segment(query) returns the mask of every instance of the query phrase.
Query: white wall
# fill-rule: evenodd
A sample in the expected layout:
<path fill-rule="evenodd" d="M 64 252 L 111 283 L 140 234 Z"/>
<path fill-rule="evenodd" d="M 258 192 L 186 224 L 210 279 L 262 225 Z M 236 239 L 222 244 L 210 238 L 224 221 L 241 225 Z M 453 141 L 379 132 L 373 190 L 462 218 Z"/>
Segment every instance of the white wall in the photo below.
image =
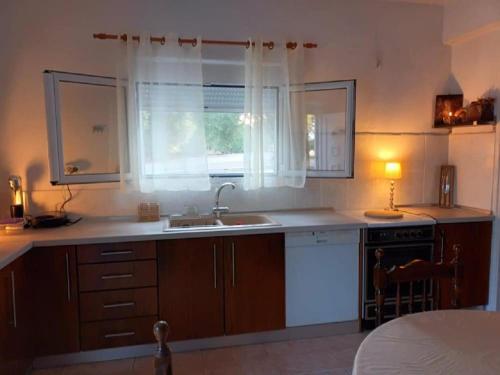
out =
<path fill-rule="evenodd" d="M 500 98 L 499 92 L 500 86 L 500 29 L 500 0 L 490 0 L 469 1 L 461 0 L 450 0 L 445 7 L 443 38 L 452 44 L 452 75 L 455 88 L 463 92 L 465 101 L 469 102 L 483 96 L 491 96 L 496 98 L 496 115 L 499 116 Z M 457 165 L 457 200 L 459 204 L 474 206 L 492 210 L 497 217 L 500 213 L 498 205 L 499 190 L 498 181 L 498 168 L 499 130 L 484 134 L 456 135 L 450 136 L 449 149 L 449 159 L 451 164 Z M 500 258 L 500 223 L 496 220 L 494 226 L 490 280 L 490 288 L 489 309 L 498 309 L 499 262 Z"/>
<path fill-rule="evenodd" d="M 450 69 L 450 50 L 441 41 L 442 9 L 438 6 L 365 0 L 266 1 L 224 0 L 213 2 L 198 0 L 147 0 L 143 1 L 123 0 L 82 1 L 72 0 L 17 0 L 4 3 L 0 15 L 0 51 L 0 88 L 0 215 L 7 214 L 8 198 L 6 180 L 9 173 L 21 174 L 34 213 L 52 209 L 63 197 L 63 188 L 49 185 L 42 75 L 44 69 L 107 75 L 114 74 L 114 49 L 118 43 L 91 39 L 93 32 L 151 31 L 161 33 L 172 31 L 188 36 L 199 35 L 208 38 L 237 40 L 259 35 L 276 40 L 287 38 L 318 42 L 320 48 L 309 53 L 309 79 L 320 81 L 356 78 L 358 82 L 357 111 L 357 131 L 419 132 L 431 130 L 435 94 L 442 93 L 446 86 Z M 276 189 L 245 193 L 239 191 L 227 192 L 225 199 L 237 210 L 290 208 L 334 205 L 339 208 L 386 205 L 387 183 L 372 168 L 385 155 L 402 159 L 404 179 L 396 193 L 396 202 L 414 203 L 436 201 L 438 165 L 447 162 L 447 142 L 444 137 L 359 135 L 356 140 L 357 155 L 355 180 L 309 180 L 304 190 Z M 112 215 L 135 214 L 137 203 L 142 199 L 157 199 L 161 201 L 163 213 L 182 210 L 184 204 L 192 202 L 207 210 L 212 204 L 213 193 L 162 194 L 151 196 L 120 193 L 115 184 L 76 187 L 75 200 L 66 208 L 82 214 Z"/>

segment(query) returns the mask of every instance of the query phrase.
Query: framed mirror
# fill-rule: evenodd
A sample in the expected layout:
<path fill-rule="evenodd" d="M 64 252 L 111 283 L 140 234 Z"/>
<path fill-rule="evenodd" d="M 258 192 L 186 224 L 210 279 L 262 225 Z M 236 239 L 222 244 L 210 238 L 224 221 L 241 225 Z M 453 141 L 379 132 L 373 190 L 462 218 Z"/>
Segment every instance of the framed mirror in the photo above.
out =
<path fill-rule="evenodd" d="M 304 103 L 307 125 L 307 177 L 336 178 L 352 178 L 354 174 L 354 148 L 356 93 L 356 81 L 351 79 L 346 81 L 338 81 L 314 83 L 306 83 L 299 89 L 293 89 L 292 95 L 297 94 L 301 95 Z"/>
<path fill-rule="evenodd" d="M 74 184 L 108 182 L 120 181 L 120 176 L 116 98 L 116 87 L 115 78 L 53 71 L 44 71 L 44 78 L 51 182 L 55 185 L 60 184 Z"/>

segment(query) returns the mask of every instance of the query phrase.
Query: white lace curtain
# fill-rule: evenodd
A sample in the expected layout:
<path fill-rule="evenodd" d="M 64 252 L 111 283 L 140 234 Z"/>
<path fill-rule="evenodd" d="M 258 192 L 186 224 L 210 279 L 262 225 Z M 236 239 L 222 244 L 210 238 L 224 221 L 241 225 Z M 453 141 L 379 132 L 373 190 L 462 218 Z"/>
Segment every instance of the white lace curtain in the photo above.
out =
<path fill-rule="evenodd" d="M 244 189 L 256 189 L 264 187 L 274 187 L 287 186 L 299 188 L 304 187 L 306 175 L 306 119 L 302 97 L 303 75 L 303 60 L 304 56 L 302 44 L 298 43 L 296 49 L 288 49 L 285 42 L 270 49 L 264 46 L 262 40 L 256 40 L 254 48 L 248 48 L 245 53 L 245 106 L 244 110 L 245 122 L 244 147 Z M 278 97 L 276 105 L 265 99 L 264 91 L 265 87 L 278 90 Z"/>
<path fill-rule="evenodd" d="M 210 190 L 210 185 L 207 161 L 205 133 L 203 118 L 204 111 L 201 48 L 199 37 L 196 46 L 174 43 L 150 43 L 150 34 L 142 34 L 139 43 L 129 38 L 123 51 L 124 55 L 120 60 L 124 63 L 118 68 L 118 106 L 125 104 L 126 111 L 120 106 L 117 111 L 121 116 L 120 127 L 120 146 L 121 183 L 124 188 L 144 192 L 194 190 Z M 177 40 L 177 36 L 169 35 L 168 40 Z"/>
<path fill-rule="evenodd" d="M 193 190 L 210 190 L 205 133 L 201 43 L 199 37 L 196 46 L 169 42 L 165 44 L 151 43 L 149 34 L 142 34 L 138 43 L 130 38 L 122 49 L 117 79 L 121 177 L 122 188 L 144 192 Z M 245 50 L 244 171 L 243 183 L 245 190 L 281 186 L 304 187 L 306 172 L 306 120 L 301 98 L 300 90 L 291 94 L 290 87 L 298 88 L 302 84 L 303 48 L 299 42 L 295 50 L 287 49 L 285 43 L 277 45 L 272 49 L 264 47 L 261 40 L 255 40 L 255 46 Z M 265 90 L 277 90 L 276 102 L 265 99 Z M 169 35 L 167 41 L 177 40 L 177 36 Z"/>

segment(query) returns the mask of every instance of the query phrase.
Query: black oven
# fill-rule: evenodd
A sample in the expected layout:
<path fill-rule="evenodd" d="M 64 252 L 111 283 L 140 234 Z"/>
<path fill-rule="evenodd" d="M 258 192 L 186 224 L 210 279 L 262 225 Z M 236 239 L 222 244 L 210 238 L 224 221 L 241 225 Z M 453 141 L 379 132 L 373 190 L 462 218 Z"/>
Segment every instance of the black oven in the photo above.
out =
<path fill-rule="evenodd" d="M 400 227 L 382 228 L 369 228 L 364 230 L 363 237 L 363 307 L 362 316 L 364 328 L 372 328 L 375 320 L 375 291 L 373 285 L 373 269 L 376 263 L 375 252 L 379 247 L 385 251 L 382 261 L 384 267 L 388 268 L 405 264 L 412 260 L 417 259 L 432 261 L 434 248 L 434 226 L 430 225 L 423 226 Z M 391 286 L 386 291 L 385 307 L 384 316 L 389 319 L 395 316 L 395 301 L 396 291 L 395 286 Z M 414 287 L 415 312 L 422 310 L 422 283 L 416 283 Z M 409 291 L 409 285 L 401 285 L 402 313 L 405 313 L 406 304 L 404 302 L 408 301 Z M 433 301 L 432 292 L 428 296 L 430 305 Z M 432 291 L 432 285 L 428 285 L 427 290 Z"/>

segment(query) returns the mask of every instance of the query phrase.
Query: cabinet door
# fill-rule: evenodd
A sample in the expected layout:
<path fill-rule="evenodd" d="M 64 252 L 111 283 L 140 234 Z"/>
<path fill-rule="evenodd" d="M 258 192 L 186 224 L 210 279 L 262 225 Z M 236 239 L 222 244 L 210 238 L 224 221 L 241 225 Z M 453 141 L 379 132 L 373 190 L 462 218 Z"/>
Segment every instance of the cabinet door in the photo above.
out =
<path fill-rule="evenodd" d="M 29 254 L 30 280 L 33 290 L 33 309 L 36 313 L 35 326 L 33 336 L 35 347 L 35 355 L 40 356 L 74 352 L 79 351 L 79 330 L 76 263 L 76 254 L 74 246 L 63 246 L 59 247 L 33 248 Z"/>
<path fill-rule="evenodd" d="M 223 300 L 223 260 L 222 241 L 218 238 L 197 238 L 160 241 L 158 247 L 159 302 L 160 310 L 160 319 L 167 321 L 170 327 L 169 337 L 170 341 L 218 336 L 224 335 Z"/>
<path fill-rule="evenodd" d="M 27 282 L 27 274 L 25 266 L 25 259 L 23 257 L 18 259 L 13 263 L 0 271 L 0 374 L 24 374 L 30 366 L 33 353 L 33 348 L 31 343 L 32 335 L 32 306 L 30 305 L 31 295 L 29 286 Z"/>
<path fill-rule="evenodd" d="M 225 329 L 227 334 L 236 334 L 281 329 L 285 328 L 285 287 L 284 238 L 282 234 L 271 234 L 269 235 L 254 235 L 229 237 L 224 239 L 225 289 Z"/>
<path fill-rule="evenodd" d="M 463 279 L 460 284 L 460 291 L 459 298 L 461 307 L 468 307 L 482 305 L 488 304 L 490 262 L 491 246 L 492 222 L 470 222 L 472 223 L 439 224 L 436 228 L 436 246 L 435 256 L 437 261 L 439 261 L 442 253 L 446 262 L 453 260 L 453 247 L 456 243 L 462 245 L 462 252 L 460 255 L 463 265 Z M 441 289 L 441 308 L 451 308 L 451 285 L 450 281 L 443 280 L 440 285 Z"/>

